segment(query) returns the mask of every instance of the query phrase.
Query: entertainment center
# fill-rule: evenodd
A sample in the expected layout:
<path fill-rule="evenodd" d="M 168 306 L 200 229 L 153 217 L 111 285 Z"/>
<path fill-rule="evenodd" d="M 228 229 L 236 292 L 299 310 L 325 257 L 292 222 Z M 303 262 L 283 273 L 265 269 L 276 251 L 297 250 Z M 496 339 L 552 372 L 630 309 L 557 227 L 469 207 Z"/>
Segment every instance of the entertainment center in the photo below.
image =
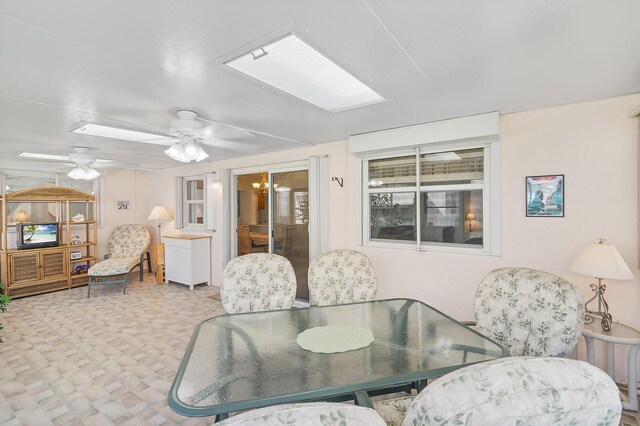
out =
<path fill-rule="evenodd" d="M 4 286 L 4 293 L 14 298 L 86 285 L 88 281 L 87 270 L 98 260 L 97 243 L 98 237 L 96 216 L 97 210 L 95 196 L 72 189 L 60 187 L 39 187 L 10 193 L 0 198 L 2 210 L 2 218 L 0 258 L 0 280 Z"/>

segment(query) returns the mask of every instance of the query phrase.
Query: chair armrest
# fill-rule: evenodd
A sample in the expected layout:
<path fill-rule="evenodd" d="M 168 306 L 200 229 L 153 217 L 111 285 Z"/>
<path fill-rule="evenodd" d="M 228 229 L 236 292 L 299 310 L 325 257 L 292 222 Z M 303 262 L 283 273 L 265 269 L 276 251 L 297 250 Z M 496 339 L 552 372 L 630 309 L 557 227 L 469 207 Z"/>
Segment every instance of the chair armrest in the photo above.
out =
<path fill-rule="evenodd" d="M 459 321 L 459 323 L 460 323 L 467 326 L 475 326 L 476 324 L 476 322 L 474 321 Z"/>

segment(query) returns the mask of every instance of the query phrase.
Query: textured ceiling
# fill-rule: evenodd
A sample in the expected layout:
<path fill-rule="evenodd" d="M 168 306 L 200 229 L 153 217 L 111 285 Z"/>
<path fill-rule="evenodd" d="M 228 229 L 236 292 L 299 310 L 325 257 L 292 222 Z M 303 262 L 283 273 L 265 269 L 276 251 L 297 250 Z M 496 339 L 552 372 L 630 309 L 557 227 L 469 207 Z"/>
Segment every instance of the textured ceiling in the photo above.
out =
<path fill-rule="evenodd" d="M 505 113 L 608 97 L 640 91 L 640 2 L 633 0 L 606 2 L 591 0 L 494 1 L 370 0 L 239 0 L 235 1 L 183 0 L 67 0 L 59 2 L 23 1 L 0 1 L 0 169 L 47 170 L 69 170 L 65 165 L 16 158 L 15 153 L 24 151 L 66 155 L 77 146 L 90 147 L 98 158 L 116 160 L 121 167 L 157 169 L 179 165 L 164 155 L 162 146 L 70 134 L 66 129 L 81 120 L 116 124 L 165 133 L 178 108 L 192 109 L 208 120 L 229 124 L 235 128 L 217 127 L 212 144 L 205 147 L 211 161 L 345 139 L 348 135 L 492 111 Z M 383 103 L 332 114 L 222 69 L 215 60 L 286 28 L 295 28 L 313 44 L 389 100 Z"/>

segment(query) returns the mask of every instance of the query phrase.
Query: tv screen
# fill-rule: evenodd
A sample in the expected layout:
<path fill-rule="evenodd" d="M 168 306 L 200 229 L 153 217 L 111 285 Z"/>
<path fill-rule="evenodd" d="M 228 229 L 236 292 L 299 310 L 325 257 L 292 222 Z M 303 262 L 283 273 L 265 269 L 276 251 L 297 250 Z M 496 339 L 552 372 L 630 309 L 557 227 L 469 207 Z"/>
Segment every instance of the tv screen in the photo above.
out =
<path fill-rule="evenodd" d="M 18 249 L 24 249 L 48 247 L 54 247 L 59 246 L 59 242 L 58 223 L 20 223 L 17 230 L 18 238 L 17 245 Z"/>

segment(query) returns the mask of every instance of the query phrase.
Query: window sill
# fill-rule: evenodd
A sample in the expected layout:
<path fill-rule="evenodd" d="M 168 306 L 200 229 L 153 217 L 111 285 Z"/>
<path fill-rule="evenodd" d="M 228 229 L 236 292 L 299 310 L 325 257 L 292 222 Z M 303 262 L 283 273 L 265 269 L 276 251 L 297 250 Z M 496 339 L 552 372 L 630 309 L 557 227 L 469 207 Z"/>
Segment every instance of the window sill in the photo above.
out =
<path fill-rule="evenodd" d="M 396 242 L 390 241 L 386 242 L 376 241 L 368 241 L 363 244 L 363 247 L 391 250 L 408 251 L 417 251 L 425 253 L 457 254 L 468 255 L 492 256 L 487 246 L 474 248 L 462 245 L 454 244 L 421 244 L 419 250 L 417 247 L 415 241 L 408 241 Z"/>

